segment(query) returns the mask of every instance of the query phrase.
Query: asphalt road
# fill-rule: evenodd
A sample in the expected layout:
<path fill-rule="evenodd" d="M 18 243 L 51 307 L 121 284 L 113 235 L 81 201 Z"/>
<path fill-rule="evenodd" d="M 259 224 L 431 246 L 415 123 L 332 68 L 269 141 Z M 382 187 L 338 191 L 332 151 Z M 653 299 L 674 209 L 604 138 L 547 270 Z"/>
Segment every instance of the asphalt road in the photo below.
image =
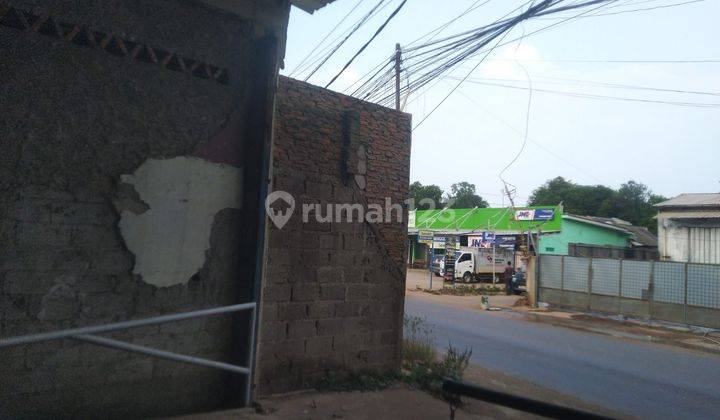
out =
<path fill-rule="evenodd" d="M 472 363 L 491 370 L 499 371 L 610 409 L 616 412 L 644 418 L 687 418 L 707 419 L 720 417 L 720 356 L 657 344 L 617 338 L 522 320 L 519 316 L 484 312 L 430 303 L 408 295 L 405 304 L 405 314 L 425 317 L 433 327 L 438 348 L 446 348 L 449 339 L 455 347 L 471 346 L 473 350 Z"/>

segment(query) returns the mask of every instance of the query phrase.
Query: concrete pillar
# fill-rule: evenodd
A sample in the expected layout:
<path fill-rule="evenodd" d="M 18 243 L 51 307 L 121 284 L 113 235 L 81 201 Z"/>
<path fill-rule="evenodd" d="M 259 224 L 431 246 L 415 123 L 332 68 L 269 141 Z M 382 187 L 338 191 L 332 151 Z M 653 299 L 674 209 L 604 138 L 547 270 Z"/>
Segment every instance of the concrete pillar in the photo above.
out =
<path fill-rule="evenodd" d="M 537 307 L 537 256 L 523 256 L 521 258 L 526 268 L 526 282 L 527 296 L 528 304 L 532 307 Z"/>

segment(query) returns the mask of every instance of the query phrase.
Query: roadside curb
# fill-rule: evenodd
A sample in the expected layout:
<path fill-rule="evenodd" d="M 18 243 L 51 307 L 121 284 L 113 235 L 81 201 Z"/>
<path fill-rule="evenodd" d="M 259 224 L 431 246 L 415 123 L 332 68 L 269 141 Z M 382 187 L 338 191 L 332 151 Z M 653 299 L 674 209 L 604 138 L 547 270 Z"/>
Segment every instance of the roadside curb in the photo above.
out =
<path fill-rule="evenodd" d="M 519 310 L 515 308 L 507 308 L 505 310 L 520 314 L 529 321 L 542 323 L 626 339 L 670 345 L 703 352 L 720 355 L 720 344 L 713 344 L 717 340 L 713 337 L 706 338 L 703 334 L 708 333 L 708 329 L 682 325 L 655 323 L 648 325 L 641 320 L 626 318 L 621 320 L 602 314 L 550 309 L 546 311 L 542 310 Z"/>

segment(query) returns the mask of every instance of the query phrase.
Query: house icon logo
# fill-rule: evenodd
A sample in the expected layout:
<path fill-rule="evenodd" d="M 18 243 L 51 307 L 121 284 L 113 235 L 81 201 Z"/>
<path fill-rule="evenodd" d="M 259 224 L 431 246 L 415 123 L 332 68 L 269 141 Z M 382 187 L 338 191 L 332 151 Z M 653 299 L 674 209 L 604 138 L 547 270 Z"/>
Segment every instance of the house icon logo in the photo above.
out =
<path fill-rule="evenodd" d="M 291 194 L 284 191 L 275 191 L 267 195 L 265 205 L 266 213 L 278 229 L 282 229 L 291 217 L 295 207 L 295 201 Z"/>

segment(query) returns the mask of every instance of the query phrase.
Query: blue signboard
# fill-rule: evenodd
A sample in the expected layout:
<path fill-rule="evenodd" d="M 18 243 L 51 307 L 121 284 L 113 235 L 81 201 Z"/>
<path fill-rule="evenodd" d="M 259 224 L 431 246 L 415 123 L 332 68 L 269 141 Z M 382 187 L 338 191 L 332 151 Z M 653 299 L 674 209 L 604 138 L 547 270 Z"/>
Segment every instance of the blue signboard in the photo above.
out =
<path fill-rule="evenodd" d="M 499 246 L 514 246 L 518 237 L 515 235 L 497 235 L 495 241 L 495 243 Z"/>
<path fill-rule="evenodd" d="M 483 232 L 477 236 L 468 236 L 468 246 L 480 248 L 489 248 L 495 245 L 502 247 L 514 247 L 517 239 L 517 235 L 497 235 L 492 232 Z"/>
<path fill-rule="evenodd" d="M 552 220 L 554 216 L 554 209 L 535 209 L 534 220 Z"/>
<path fill-rule="evenodd" d="M 524 210 L 517 210 L 515 213 L 515 220 L 520 221 L 543 221 L 552 220 L 554 216 L 554 209 L 526 209 Z"/>

